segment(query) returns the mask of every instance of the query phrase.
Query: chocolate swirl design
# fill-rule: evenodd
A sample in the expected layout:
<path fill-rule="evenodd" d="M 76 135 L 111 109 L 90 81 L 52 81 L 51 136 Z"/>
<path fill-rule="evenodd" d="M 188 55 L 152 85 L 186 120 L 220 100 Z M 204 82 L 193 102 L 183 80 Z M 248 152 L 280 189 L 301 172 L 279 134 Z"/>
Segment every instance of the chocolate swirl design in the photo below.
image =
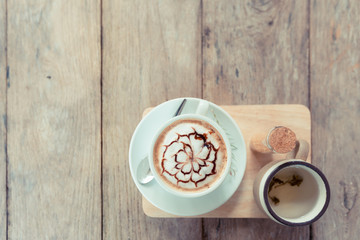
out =
<path fill-rule="evenodd" d="M 177 133 L 177 138 L 165 146 L 161 161 L 162 174 L 166 173 L 170 176 L 176 179 L 177 185 L 181 182 L 184 183 L 188 183 L 192 182 L 197 188 L 199 182 L 205 181 L 208 177 L 217 173 L 216 168 L 216 162 L 219 148 L 216 148 L 208 139 L 207 135 L 215 133 L 211 130 L 206 133 L 200 134 L 192 127 L 193 131 L 187 134 L 181 134 Z"/>

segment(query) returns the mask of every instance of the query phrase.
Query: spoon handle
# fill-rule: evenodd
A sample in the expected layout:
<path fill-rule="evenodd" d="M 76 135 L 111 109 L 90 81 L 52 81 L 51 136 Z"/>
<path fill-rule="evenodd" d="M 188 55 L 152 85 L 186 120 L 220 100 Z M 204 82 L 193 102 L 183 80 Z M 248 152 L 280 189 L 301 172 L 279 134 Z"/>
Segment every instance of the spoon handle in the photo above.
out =
<path fill-rule="evenodd" d="M 174 116 L 175 117 L 181 114 L 182 111 L 184 107 L 187 100 L 185 99 L 184 99 L 179 107 L 176 112 Z"/>

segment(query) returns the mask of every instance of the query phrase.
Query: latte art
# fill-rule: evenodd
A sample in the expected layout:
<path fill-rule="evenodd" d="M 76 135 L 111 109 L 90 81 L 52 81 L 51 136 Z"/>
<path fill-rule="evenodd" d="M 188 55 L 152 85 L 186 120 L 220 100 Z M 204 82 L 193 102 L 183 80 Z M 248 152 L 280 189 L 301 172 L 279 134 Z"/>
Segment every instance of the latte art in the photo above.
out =
<path fill-rule="evenodd" d="M 209 187 L 220 177 L 226 165 L 227 159 L 226 147 L 224 141 L 218 131 L 208 123 L 204 121 L 196 119 L 185 119 L 176 121 L 163 130 L 155 144 L 154 151 L 154 163 L 156 169 L 162 180 L 177 190 L 186 191 L 197 191 L 204 190 Z"/>
<path fill-rule="evenodd" d="M 197 188 L 197 184 L 202 181 L 207 177 L 216 173 L 216 161 L 218 149 L 217 150 L 211 142 L 207 142 L 206 133 L 202 134 L 197 133 L 193 127 L 193 132 L 183 135 L 179 134 L 176 140 L 172 141 L 169 145 L 165 145 L 166 149 L 163 154 L 163 157 L 161 161 L 162 172 L 174 177 L 177 181 L 177 183 L 181 182 L 185 183 L 192 182 Z M 203 174 L 199 174 L 201 170 Z"/>

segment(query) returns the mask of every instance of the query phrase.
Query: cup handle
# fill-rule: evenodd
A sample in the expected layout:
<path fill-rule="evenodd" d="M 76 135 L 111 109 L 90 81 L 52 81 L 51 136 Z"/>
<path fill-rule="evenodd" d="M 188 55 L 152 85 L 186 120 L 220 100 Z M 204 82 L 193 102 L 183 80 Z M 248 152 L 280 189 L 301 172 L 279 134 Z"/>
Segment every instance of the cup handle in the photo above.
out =
<path fill-rule="evenodd" d="M 209 103 L 207 101 L 201 100 L 200 101 L 196 111 L 196 114 L 202 115 L 206 115 L 206 114 L 208 111 L 209 107 Z"/>
<path fill-rule="evenodd" d="M 307 157 L 308 159 L 309 149 L 309 143 L 305 140 L 301 139 L 296 142 L 296 146 L 294 150 L 288 154 L 287 155 L 287 159 L 300 159 L 306 161 Z"/>

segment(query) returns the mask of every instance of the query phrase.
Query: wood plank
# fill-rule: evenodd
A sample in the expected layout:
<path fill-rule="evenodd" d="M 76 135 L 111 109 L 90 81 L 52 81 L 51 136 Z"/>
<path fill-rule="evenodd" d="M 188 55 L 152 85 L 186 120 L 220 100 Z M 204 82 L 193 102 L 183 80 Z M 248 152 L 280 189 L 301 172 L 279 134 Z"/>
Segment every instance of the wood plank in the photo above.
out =
<path fill-rule="evenodd" d="M 103 137 L 103 235 L 104 239 L 201 239 L 201 219 L 154 219 L 146 217 L 141 207 L 141 195 L 132 181 L 129 169 L 128 158 L 129 143 L 134 129 L 141 119 L 141 115 L 145 108 L 156 105 L 168 99 L 185 96 L 201 97 L 201 26 L 200 1 L 188 0 L 184 1 L 180 0 L 168 2 L 161 1 L 157 2 L 152 1 L 128 0 L 115 1 L 103 0 Z"/>
<path fill-rule="evenodd" d="M 255 154 L 250 149 L 250 143 L 251 137 L 260 132 L 266 133 L 270 129 L 275 126 L 287 126 L 295 132 L 298 139 L 305 139 L 311 146 L 311 119 L 309 109 L 303 105 L 291 104 L 283 104 L 281 105 L 241 105 L 221 106 L 235 121 L 241 129 L 247 148 L 247 158 L 246 169 L 241 184 L 234 194 L 226 203 L 214 210 L 198 217 L 215 218 L 268 218 L 264 212 L 257 206 L 253 194 L 253 190 L 252 186 L 257 174 L 261 168 L 270 161 L 280 160 L 286 158 L 286 154 Z M 143 207 L 144 211 L 148 216 L 157 217 L 178 217 L 162 211 L 143 198 Z M 311 162 L 311 156 L 309 156 L 307 162 Z M 151 109 L 146 109 L 146 112 Z"/>
<path fill-rule="evenodd" d="M 241 104 L 298 103 L 308 105 L 308 46 L 309 42 L 307 1 L 215 1 L 205 0 L 203 4 L 203 44 L 203 64 L 204 98 L 219 104 Z M 290 228 L 279 225 L 270 220 L 251 219 L 204 219 L 204 231 L 205 239 L 233 239 L 242 238 L 267 239 L 271 233 L 271 238 L 282 239 L 301 239 L 309 238 L 309 227 Z"/>
<path fill-rule="evenodd" d="M 0 1 L 0 239 L 6 239 L 6 231 L 7 227 L 6 216 L 6 172 L 7 168 L 6 159 L 6 127 L 7 123 L 6 108 L 6 90 L 7 86 L 6 77 L 6 8 L 5 1 Z"/>
<path fill-rule="evenodd" d="M 8 54 L 9 72 L 8 103 L 9 209 L 9 218 L 8 233 L 9 239 L 101 239 L 101 152 L 100 72 L 101 68 L 100 23 L 100 0 L 80 1 L 24 1 L 8 1 Z"/>
<path fill-rule="evenodd" d="M 248 1 L 244 2 L 234 1 L 215 1 L 205 0 L 203 6 L 203 38 L 204 98 L 209 99 L 221 104 L 301 103 L 307 105 L 308 88 L 308 38 L 307 5 L 306 1 Z"/>
<path fill-rule="evenodd" d="M 360 2 L 355 0 L 345 1 L 330 0 L 325 2 L 312 0 L 311 5 L 311 32 L 310 36 L 311 56 L 311 110 L 313 114 L 312 123 L 314 127 L 313 134 L 313 157 L 315 165 L 319 166 L 327 176 L 331 187 L 331 201 L 328 209 L 321 220 L 314 224 L 312 230 L 314 239 L 358 239 L 360 234 L 360 198 L 360 172 L 358 143 L 360 142 L 360 128 L 358 123 L 360 118 L 360 102 L 359 98 L 360 88 L 360 40 Z"/>

